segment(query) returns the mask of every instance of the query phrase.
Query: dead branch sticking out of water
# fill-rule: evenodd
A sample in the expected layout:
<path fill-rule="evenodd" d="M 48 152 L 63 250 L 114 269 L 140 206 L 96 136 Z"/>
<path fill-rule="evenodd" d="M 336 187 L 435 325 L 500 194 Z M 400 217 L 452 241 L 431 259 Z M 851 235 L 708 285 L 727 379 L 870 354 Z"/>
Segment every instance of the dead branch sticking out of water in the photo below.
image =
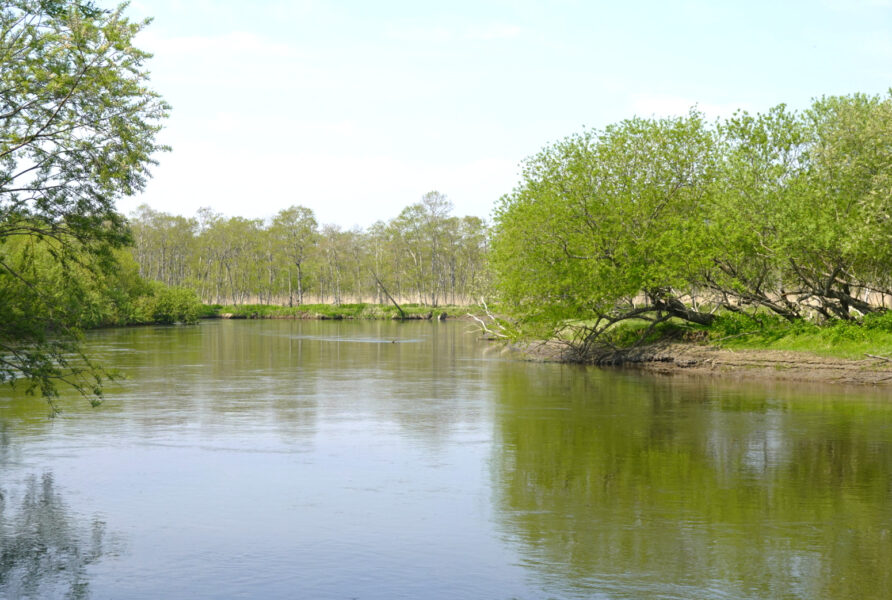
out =
<path fill-rule="evenodd" d="M 488 323 L 476 315 L 469 313 L 466 314 L 477 322 L 484 334 L 493 338 L 505 339 L 509 339 L 510 336 L 504 333 L 504 327 L 500 324 L 498 319 L 490 312 L 484 300 L 480 298 L 479 303 L 483 309 L 486 316 L 495 329 L 492 329 L 486 325 Z"/>

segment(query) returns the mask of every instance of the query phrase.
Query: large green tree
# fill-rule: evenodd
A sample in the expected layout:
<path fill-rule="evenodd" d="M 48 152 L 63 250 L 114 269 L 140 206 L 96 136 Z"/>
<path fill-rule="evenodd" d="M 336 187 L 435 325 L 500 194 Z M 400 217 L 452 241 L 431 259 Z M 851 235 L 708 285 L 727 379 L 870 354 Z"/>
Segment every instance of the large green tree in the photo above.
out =
<path fill-rule="evenodd" d="M 691 293 L 691 276 L 708 266 L 710 255 L 703 242 L 708 238 L 709 221 L 706 217 L 715 178 L 715 137 L 698 113 L 686 117 L 660 120 L 631 119 L 598 131 L 588 131 L 554 143 L 526 162 L 521 184 L 498 204 L 493 234 L 492 258 L 503 300 L 527 325 L 543 325 L 545 329 L 575 327 L 581 340 L 589 340 L 618 321 L 630 318 L 664 320 L 673 316 L 703 323 L 711 321 L 712 315 L 689 309 L 680 298 Z"/>
<path fill-rule="evenodd" d="M 760 115 L 739 114 L 719 126 L 724 143 L 720 192 L 711 217 L 722 243 L 714 250 L 715 268 L 707 276 L 710 287 L 725 297 L 737 297 L 736 308 L 756 304 L 792 320 L 813 312 L 825 319 L 850 319 L 882 309 L 881 295 L 891 292 L 892 224 L 889 214 L 892 198 L 892 98 L 857 94 L 851 96 L 822 98 L 801 114 L 780 106 Z"/>
<path fill-rule="evenodd" d="M 280 250 L 286 255 L 289 261 L 288 276 L 288 290 L 289 306 L 294 305 L 294 297 L 291 282 L 291 266 L 296 267 L 297 301 L 298 305 L 303 304 L 304 296 L 304 266 L 311 249 L 317 242 L 318 235 L 317 230 L 318 224 L 311 209 L 301 206 L 292 206 L 286 209 L 282 209 L 273 219 L 272 226 L 274 237 L 279 243 Z"/>
<path fill-rule="evenodd" d="M 646 339 L 649 329 L 616 327 L 618 322 L 635 319 L 657 324 L 672 318 L 707 326 L 725 311 L 745 313 L 758 320 L 768 311 L 792 321 L 806 317 L 851 320 L 886 309 L 892 292 L 892 97 L 857 95 L 816 99 L 807 111 L 793 112 L 780 105 L 763 114 L 740 114 L 711 126 L 696 112 L 678 119 L 634 119 L 560 140 L 527 161 L 520 185 L 497 206 L 491 257 L 501 298 L 524 326 L 543 325 L 534 335 L 561 332 L 586 359 L 613 339 L 627 343 L 631 329 L 643 332 L 638 341 Z"/>
<path fill-rule="evenodd" d="M 143 189 L 155 153 L 163 148 L 155 139 L 169 106 L 147 86 L 145 62 L 150 55 L 132 46 L 133 37 L 147 24 L 130 22 L 123 14 L 123 6 L 111 11 L 101 10 L 89 2 L 74 0 L 12 0 L 0 3 L 0 289 L 4 290 L 0 311 L 0 382 L 23 380 L 49 398 L 57 394 L 57 382 L 65 380 L 90 396 L 101 393 L 102 373 L 80 353 L 78 324 L 80 289 L 113 268 L 113 249 L 126 243 L 130 237 L 124 219 L 115 209 L 115 200 Z"/>

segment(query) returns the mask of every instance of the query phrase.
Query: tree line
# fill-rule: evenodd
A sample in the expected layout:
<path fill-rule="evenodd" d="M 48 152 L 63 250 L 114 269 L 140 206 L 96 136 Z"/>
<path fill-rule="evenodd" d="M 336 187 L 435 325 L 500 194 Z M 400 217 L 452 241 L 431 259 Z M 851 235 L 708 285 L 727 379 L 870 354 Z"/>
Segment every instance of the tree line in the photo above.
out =
<path fill-rule="evenodd" d="M 672 318 L 708 326 L 721 314 L 736 313 L 754 318 L 854 320 L 888 309 L 892 295 L 892 96 L 854 95 L 816 99 L 806 111 L 792 111 L 781 105 L 761 114 L 739 113 L 711 124 L 695 109 L 685 117 L 661 119 L 632 118 L 599 130 L 588 130 L 552 144 L 525 162 L 521 182 L 496 208 L 490 257 L 502 300 L 523 324 L 557 331 L 571 325 L 582 350 L 607 340 L 619 321 L 644 321 L 653 326 Z"/>
<path fill-rule="evenodd" d="M 379 221 L 366 229 L 346 229 L 330 224 L 320 226 L 312 210 L 302 206 L 285 207 L 269 220 L 225 216 L 203 207 L 194 218 L 158 212 L 143 204 L 129 219 L 134 241 L 132 251 L 142 277 L 168 285 L 192 288 L 205 303 L 228 304 L 249 303 L 299 305 L 306 303 L 387 303 L 391 297 L 398 302 L 414 302 L 431 306 L 468 303 L 485 289 L 487 229 L 482 218 L 452 216 L 452 203 L 440 192 L 430 192 L 389 221 Z"/>

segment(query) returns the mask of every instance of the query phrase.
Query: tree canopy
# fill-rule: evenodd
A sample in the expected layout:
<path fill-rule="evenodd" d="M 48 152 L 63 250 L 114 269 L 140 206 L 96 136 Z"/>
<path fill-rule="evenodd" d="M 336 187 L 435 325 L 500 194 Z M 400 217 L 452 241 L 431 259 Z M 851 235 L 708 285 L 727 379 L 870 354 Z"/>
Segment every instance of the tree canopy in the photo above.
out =
<path fill-rule="evenodd" d="M 114 249 L 130 241 L 126 221 L 115 209 L 116 199 L 143 190 L 155 152 L 165 149 L 155 140 L 169 107 L 149 86 L 145 62 L 150 56 L 132 45 L 133 38 L 148 22 L 133 23 L 123 15 L 124 5 L 110 11 L 97 9 L 92 3 L 72 0 L 11 0 L 0 5 L 0 288 L 4 293 L 0 312 L 0 381 L 25 380 L 49 398 L 56 394 L 56 381 L 66 380 L 88 395 L 101 393 L 102 373 L 78 351 L 79 325 L 86 289 L 112 270 L 115 260 Z"/>
<path fill-rule="evenodd" d="M 206 303 L 249 303 L 301 305 L 307 301 L 338 304 L 367 302 L 386 303 L 388 295 L 402 302 L 430 305 L 468 303 L 481 295 L 485 288 L 486 224 L 476 216 L 452 217 L 452 204 L 444 194 L 432 191 L 388 221 L 379 221 L 365 230 L 358 228 L 347 230 L 331 224 L 319 225 L 312 210 L 299 204 L 282 209 L 268 221 L 219 215 L 210 209 L 200 209 L 195 219 L 166 214 L 142 205 L 131 218 L 134 241 L 134 255 L 143 277 L 170 285 L 191 287 Z"/>
<path fill-rule="evenodd" d="M 709 125 L 697 111 L 675 119 L 635 119 L 574 135 L 549 146 L 526 161 L 520 185 L 501 200 L 496 210 L 491 255 L 497 286 L 507 307 L 527 326 L 538 325 L 550 330 L 572 330 L 581 347 L 607 340 L 616 323 L 633 318 L 656 324 L 673 317 L 708 325 L 719 311 L 775 314 L 790 320 L 811 316 L 826 319 L 856 319 L 865 314 L 884 310 L 892 294 L 892 186 L 892 97 L 857 95 L 817 99 L 807 111 L 794 112 L 781 105 L 761 115 L 741 112 L 724 121 Z"/>

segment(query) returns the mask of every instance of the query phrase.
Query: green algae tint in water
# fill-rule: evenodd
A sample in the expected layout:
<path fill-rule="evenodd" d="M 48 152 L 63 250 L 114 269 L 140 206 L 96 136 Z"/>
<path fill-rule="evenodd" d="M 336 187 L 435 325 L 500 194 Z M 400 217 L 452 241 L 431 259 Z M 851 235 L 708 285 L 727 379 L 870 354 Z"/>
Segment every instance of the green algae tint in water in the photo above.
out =
<path fill-rule="evenodd" d="M 888 598 L 892 583 L 892 400 L 888 391 L 775 384 L 732 385 L 716 380 L 654 378 L 578 367 L 520 362 L 476 338 L 466 323 L 244 321 L 204 323 L 195 327 L 110 330 L 89 335 L 90 351 L 129 375 L 96 411 L 78 398 L 64 398 L 62 417 L 49 420 L 42 402 L 3 391 L 0 410 L 0 594 L 4 598 L 735 598 Z"/>

